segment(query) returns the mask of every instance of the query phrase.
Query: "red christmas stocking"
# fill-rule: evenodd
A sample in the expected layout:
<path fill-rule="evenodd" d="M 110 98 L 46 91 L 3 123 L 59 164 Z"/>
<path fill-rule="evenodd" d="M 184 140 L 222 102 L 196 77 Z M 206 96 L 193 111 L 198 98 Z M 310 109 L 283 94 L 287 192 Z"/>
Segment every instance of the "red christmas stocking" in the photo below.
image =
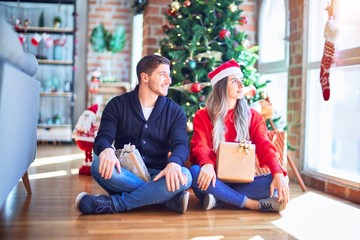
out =
<path fill-rule="evenodd" d="M 329 77 L 330 69 L 333 59 L 335 51 L 335 48 L 334 44 L 326 40 L 325 43 L 324 50 L 321 63 L 320 76 L 320 81 L 324 100 L 327 101 L 330 97 L 330 86 Z"/>
<path fill-rule="evenodd" d="M 335 25 L 333 20 L 330 18 L 327 22 L 325 28 L 324 34 L 325 38 L 325 41 L 324 50 L 321 63 L 320 76 L 320 81 L 324 100 L 326 101 L 329 100 L 330 96 L 330 77 L 329 79 L 330 68 L 332 64 L 335 52 L 335 47 L 334 43 L 337 36 L 338 30 Z"/>

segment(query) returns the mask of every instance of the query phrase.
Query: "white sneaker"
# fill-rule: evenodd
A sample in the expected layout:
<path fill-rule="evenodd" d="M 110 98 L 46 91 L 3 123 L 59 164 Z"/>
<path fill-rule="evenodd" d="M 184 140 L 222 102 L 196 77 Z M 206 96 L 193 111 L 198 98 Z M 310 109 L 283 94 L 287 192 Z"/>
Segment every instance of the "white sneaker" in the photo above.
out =
<path fill-rule="evenodd" d="M 203 198 L 203 209 L 206 210 L 210 210 L 215 207 L 217 202 L 215 198 L 212 194 L 205 194 L 205 196 Z"/>

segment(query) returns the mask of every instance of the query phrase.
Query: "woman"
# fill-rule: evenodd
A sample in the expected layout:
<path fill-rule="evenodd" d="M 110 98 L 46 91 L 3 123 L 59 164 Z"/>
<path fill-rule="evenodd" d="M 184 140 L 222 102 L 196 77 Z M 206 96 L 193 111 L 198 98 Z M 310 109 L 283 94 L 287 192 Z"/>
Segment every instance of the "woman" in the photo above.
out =
<path fill-rule="evenodd" d="M 219 201 L 224 202 L 242 208 L 267 212 L 279 212 L 284 209 L 289 199 L 289 194 L 288 179 L 286 171 L 280 165 L 276 155 L 276 148 L 267 136 L 267 129 L 263 117 L 255 111 L 249 108 L 244 95 L 243 75 L 239 66 L 236 61 L 232 60 L 223 64 L 213 71 L 208 74 L 213 88 L 206 101 L 206 107 L 197 111 L 193 120 L 194 132 L 191 142 L 191 151 L 190 160 L 195 165 L 190 168 L 193 179 L 192 187 L 196 196 L 203 202 L 203 206 L 205 210 L 209 210 L 216 206 Z M 215 172 L 216 166 L 216 154 L 220 141 L 233 142 L 239 142 L 242 140 L 249 140 L 256 145 L 256 153 L 259 160 L 260 166 L 267 165 L 271 169 L 271 174 L 256 176 L 253 182 L 249 183 L 227 183 L 218 179 Z"/>

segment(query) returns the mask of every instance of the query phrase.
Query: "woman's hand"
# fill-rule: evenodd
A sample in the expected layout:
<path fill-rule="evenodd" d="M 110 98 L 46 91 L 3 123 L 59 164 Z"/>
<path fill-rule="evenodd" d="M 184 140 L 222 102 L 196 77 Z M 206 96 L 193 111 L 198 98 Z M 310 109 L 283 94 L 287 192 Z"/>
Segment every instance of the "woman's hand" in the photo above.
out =
<path fill-rule="evenodd" d="M 114 167 L 115 165 L 118 172 L 121 173 L 120 163 L 118 159 L 115 154 L 114 150 L 111 148 L 106 148 L 100 153 L 99 158 L 99 172 L 102 178 L 103 177 L 105 179 L 110 179 L 112 175 Z"/>
<path fill-rule="evenodd" d="M 212 183 L 212 186 L 215 187 L 216 179 L 216 174 L 214 168 L 215 167 L 211 164 L 205 164 L 201 167 L 197 182 L 198 186 L 202 191 L 206 191 L 211 183 Z"/>
<path fill-rule="evenodd" d="M 270 196 L 273 196 L 274 193 L 274 189 L 277 189 L 278 193 L 278 201 L 283 201 L 288 204 L 290 192 L 289 185 L 289 179 L 287 175 L 286 177 L 282 174 L 284 173 L 277 173 L 275 174 L 274 174 L 272 182 L 270 185 Z"/>

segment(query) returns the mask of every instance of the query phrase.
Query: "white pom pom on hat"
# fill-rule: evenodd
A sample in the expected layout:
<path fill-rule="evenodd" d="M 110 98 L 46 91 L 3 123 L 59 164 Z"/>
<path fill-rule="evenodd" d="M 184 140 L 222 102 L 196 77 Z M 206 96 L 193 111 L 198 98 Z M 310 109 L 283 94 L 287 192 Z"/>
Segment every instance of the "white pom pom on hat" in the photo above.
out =
<path fill-rule="evenodd" d="M 242 74 L 241 68 L 240 67 L 238 63 L 234 60 L 231 60 L 224 63 L 208 74 L 208 76 L 210 79 L 211 85 L 213 86 L 220 80 L 230 75 L 237 74 Z"/>

